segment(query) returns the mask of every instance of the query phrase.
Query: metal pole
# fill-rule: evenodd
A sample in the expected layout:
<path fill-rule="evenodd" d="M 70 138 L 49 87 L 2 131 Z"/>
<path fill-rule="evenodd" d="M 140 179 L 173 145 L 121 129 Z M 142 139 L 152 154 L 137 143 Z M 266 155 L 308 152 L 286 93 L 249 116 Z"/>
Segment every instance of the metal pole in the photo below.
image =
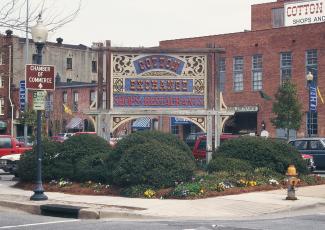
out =
<path fill-rule="evenodd" d="M 44 194 L 44 190 L 42 184 L 42 157 L 43 157 L 41 145 L 41 129 L 42 117 L 41 110 L 37 110 L 37 141 L 36 145 L 37 157 L 37 174 L 36 187 L 34 191 L 34 193 L 31 197 L 30 200 L 38 201 L 42 200 L 46 200 L 49 198 Z M 37 64 L 42 64 L 42 49 L 44 45 L 43 43 L 36 43 L 37 53 Z"/>
<path fill-rule="evenodd" d="M 307 122 L 308 126 L 307 124 L 307 129 L 308 137 L 311 137 L 311 106 L 310 101 L 311 97 L 310 99 L 311 87 L 311 81 L 308 81 L 308 91 L 309 97 L 308 95 L 309 100 L 308 115 Z"/>
<path fill-rule="evenodd" d="M 28 31 L 29 25 L 28 27 L 29 21 L 29 0 L 27 0 L 26 3 L 26 28 L 25 26 L 26 31 L 25 46 L 26 44 L 25 51 L 25 64 L 29 64 L 29 40 Z M 26 82 L 25 84 L 25 109 L 24 107 L 25 117 L 28 110 L 28 90 L 26 87 Z M 27 146 L 28 126 L 25 122 L 24 124 L 24 140 L 25 146 Z"/>

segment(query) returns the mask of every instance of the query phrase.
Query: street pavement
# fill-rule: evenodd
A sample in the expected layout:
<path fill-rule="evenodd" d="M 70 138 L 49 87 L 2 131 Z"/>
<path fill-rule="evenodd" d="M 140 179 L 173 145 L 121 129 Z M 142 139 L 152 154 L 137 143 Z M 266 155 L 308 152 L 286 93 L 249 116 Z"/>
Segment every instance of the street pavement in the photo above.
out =
<path fill-rule="evenodd" d="M 0 180 L 0 206 L 12 208 L 36 214 L 40 214 L 40 205 L 47 204 L 54 204 L 69 205 L 81 207 L 78 218 L 85 219 L 114 218 L 157 219 L 194 219 L 207 220 L 211 219 L 228 220 L 243 219 L 260 217 L 264 215 L 298 210 L 309 209 L 314 207 L 325 206 L 325 185 L 298 187 L 296 193 L 298 200 L 286 200 L 287 192 L 285 189 L 261 192 L 256 192 L 210 198 L 191 200 L 153 199 L 130 198 L 111 196 L 72 195 L 68 194 L 53 192 L 45 192 L 49 199 L 45 201 L 31 201 L 30 198 L 33 192 L 11 187 L 16 182 L 8 180 Z"/>

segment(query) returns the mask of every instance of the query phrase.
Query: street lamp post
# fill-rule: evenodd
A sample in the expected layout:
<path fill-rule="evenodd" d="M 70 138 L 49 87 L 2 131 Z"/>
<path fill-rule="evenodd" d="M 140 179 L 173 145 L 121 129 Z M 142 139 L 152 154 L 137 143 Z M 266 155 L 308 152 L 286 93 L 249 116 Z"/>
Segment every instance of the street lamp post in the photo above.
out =
<path fill-rule="evenodd" d="M 308 72 L 307 76 L 306 77 L 308 85 L 308 95 L 309 93 L 308 100 L 309 100 L 308 105 L 309 105 L 308 110 L 307 129 L 308 137 L 311 137 L 311 118 L 312 114 L 311 109 L 311 87 L 313 79 L 313 76 L 311 72 Z"/>
<path fill-rule="evenodd" d="M 30 200 L 40 201 L 41 200 L 47 200 L 48 198 L 44 193 L 44 191 L 42 183 L 42 158 L 43 156 L 41 146 L 41 121 L 42 123 L 41 116 L 41 110 L 37 110 L 37 137 L 36 141 L 37 141 L 36 145 L 37 157 L 37 174 L 36 187 L 34 191 L 34 193 L 30 198 Z M 46 41 L 48 33 L 48 31 L 44 25 L 42 24 L 41 15 L 39 15 L 39 18 L 36 25 L 31 29 L 32 37 L 33 40 L 35 44 L 37 51 L 37 63 L 35 64 L 42 64 L 42 50 Z"/>

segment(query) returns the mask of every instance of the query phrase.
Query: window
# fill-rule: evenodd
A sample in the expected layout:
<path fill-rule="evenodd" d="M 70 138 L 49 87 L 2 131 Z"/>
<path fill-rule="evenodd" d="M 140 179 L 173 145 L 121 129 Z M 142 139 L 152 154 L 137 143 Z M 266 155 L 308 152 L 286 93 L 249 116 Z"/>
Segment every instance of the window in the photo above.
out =
<path fill-rule="evenodd" d="M 244 62 L 243 57 L 234 57 L 233 72 L 233 90 L 237 92 L 243 90 L 243 66 Z"/>
<path fill-rule="evenodd" d="M 175 135 L 179 134 L 179 126 L 177 125 L 173 125 L 172 124 L 171 129 L 172 134 L 176 134 Z"/>
<path fill-rule="evenodd" d="M 1 137 L 0 140 L 0 148 L 10 148 L 14 147 L 12 145 L 11 138 L 9 137 Z"/>
<path fill-rule="evenodd" d="M 66 60 L 67 64 L 66 62 L 67 66 L 67 69 L 70 69 L 71 71 L 72 67 L 72 58 L 67 58 Z"/>
<path fill-rule="evenodd" d="M 73 110 L 74 112 L 78 111 L 78 92 L 74 92 L 73 95 Z"/>
<path fill-rule="evenodd" d="M 306 75 L 309 71 L 310 72 L 313 74 L 313 81 L 317 83 L 318 75 L 318 58 L 317 51 L 316 49 L 306 50 Z"/>
<path fill-rule="evenodd" d="M 223 92 L 225 87 L 226 70 L 226 65 L 225 58 L 220 58 L 218 62 L 218 68 L 219 66 L 218 73 L 218 88 L 219 92 Z"/>
<path fill-rule="evenodd" d="M 290 52 L 284 52 L 280 53 L 280 70 L 281 84 L 282 84 L 286 81 L 291 79 L 292 73 L 292 53 Z"/>
<path fill-rule="evenodd" d="M 4 115 L 5 109 L 5 107 L 4 98 L 0 98 L 0 115 Z"/>
<path fill-rule="evenodd" d="M 92 73 L 97 73 L 97 61 L 92 61 Z"/>
<path fill-rule="evenodd" d="M 63 100 L 63 103 L 66 104 L 67 102 L 67 92 L 63 92 L 62 96 Z"/>
<path fill-rule="evenodd" d="M 90 104 L 91 106 L 96 99 L 96 92 L 92 90 L 91 92 L 90 90 Z"/>
<path fill-rule="evenodd" d="M 318 74 L 318 53 L 316 49 L 311 49 L 306 51 L 306 74 L 309 72 L 311 72 L 313 76 L 313 82 L 317 84 Z M 318 113 L 316 112 L 311 112 L 310 115 L 308 111 L 307 116 L 307 134 L 314 136 L 318 134 Z"/>
<path fill-rule="evenodd" d="M 277 9 L 272 9 L 272 24 L 273 28 L 277 28 L 285 26 L 284 25 L 284 8 L 275 8 Z"/>
<path fill-rule="evenodd" d="M 0 65 L 4 65 L 5 63 L 4 56 L 4 52 L 0 52 Z"/>
<path fill-rule="evenodd" d="M 254 55 L 252 58 L 252 78 L 253 90 L 255 91 L 262 90 L 262 55 Z"/>
<path fill-rule="evenodd" d="M 5 84 L 5 80 L 3 75 L 0 75 L 0 88 L 3 88 Z"/>
<path fill-rule="evenodd" d="M 102 108 L 105 109 L 106 109 L 107 101 L 106 95 L 106 91 L 103 91 L 102 98 Z"/>

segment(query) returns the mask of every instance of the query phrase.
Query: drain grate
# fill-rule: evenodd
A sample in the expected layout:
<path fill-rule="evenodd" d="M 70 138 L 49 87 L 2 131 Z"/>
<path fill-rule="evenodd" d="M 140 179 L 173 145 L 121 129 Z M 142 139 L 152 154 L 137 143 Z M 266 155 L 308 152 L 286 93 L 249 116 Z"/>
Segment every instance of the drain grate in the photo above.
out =
<path fill-rule="evenodd" d="M 60 217 L 71 218 L 78 218 L 79 212 L 81 208 L 85 208 L 84 207 L 68 205 L 54 204 L 45 204 L 40 206 L 41 214 L 41 215 L 50 216 Z"/>

